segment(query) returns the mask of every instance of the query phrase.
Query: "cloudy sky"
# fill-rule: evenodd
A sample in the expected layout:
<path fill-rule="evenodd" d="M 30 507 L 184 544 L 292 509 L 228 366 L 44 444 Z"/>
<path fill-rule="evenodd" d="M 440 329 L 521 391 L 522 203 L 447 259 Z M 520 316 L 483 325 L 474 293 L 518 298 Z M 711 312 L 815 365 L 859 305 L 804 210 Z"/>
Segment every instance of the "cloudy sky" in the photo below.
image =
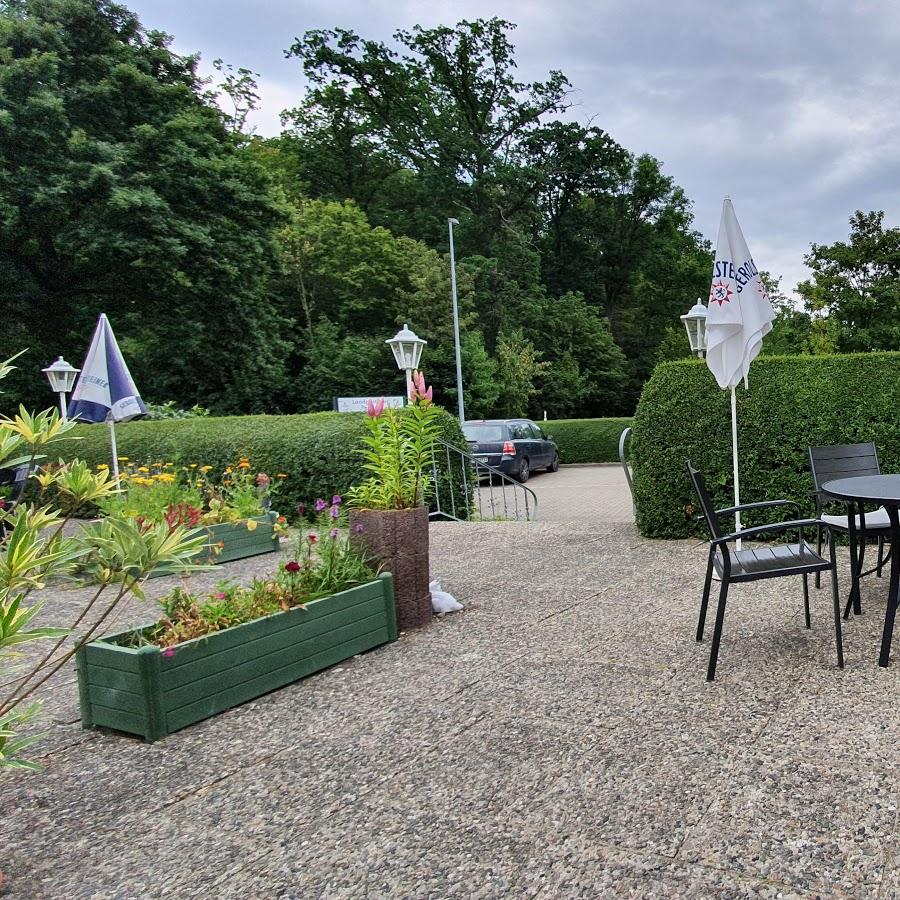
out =
<path fill-rule="evenodd" d="M 695 227 L 715 241 L 723 195 L 730 194 L 757 266 L 782 277 L 788 291 L 807 274 L 802 259 L 811 242 L 828 243 L 847 237 L 849 217 L 855 209 L 885 209 L 888 224 L 896 224 L 900 195 L 900 101 L 900 5 L 878 0 L 677 0 L 562 0 L 558 2 L 446 0 L 441 4 L 409 0 L 124 0 L 147 25 L 173 34 L 177 51 L 202 53 L 205 72 L 216 56 L 259 73 L 262 108 L 252 120 L 260 134 L 276 134 L 281 109 L 295 105 L 304 90 L 299 63 L 284 59 L 284 49 L 308 28 L 343 26 L 388 42 L 395 29 L 497 15 L 519 25 L 513 36 L 522 80 L 540 79 L 551 69 L 562 69 L 574 86 L 572 117 L 601 127 L 632 152 L 654 154 L 695 203 Z"/>

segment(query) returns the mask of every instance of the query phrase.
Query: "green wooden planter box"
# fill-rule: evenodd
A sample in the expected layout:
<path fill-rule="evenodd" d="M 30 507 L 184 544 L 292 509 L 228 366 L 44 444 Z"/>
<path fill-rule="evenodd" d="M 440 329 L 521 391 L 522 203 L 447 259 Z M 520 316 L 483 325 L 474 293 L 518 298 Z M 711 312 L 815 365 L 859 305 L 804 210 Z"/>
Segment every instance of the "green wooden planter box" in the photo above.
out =
<path fill-rule="evenodd" d="M 271 512 L 253 519 L 258 523 L 256 530 L 249 530 L 245 521 L 234 523 L 223 523 L 200 527 L 205 527 L 209 535 L 206 546 L 194 558 L 195 562 L 210 564 L 223 563 L 261 554 L 277 551 L 279 547 L 279 539 L 274 529 L 277 513 Z M 151 572 L 150 577 L 159 577 L 177 573 L 177 569 L 160 567 Z M 217 553 L 214 548 L 220 543 L 224 545 Z"/>
<path fill-rule="evenodd" d="M 298 607 L 177 645 L 169 657 L 156 645 L 131 648 L 115 643 L 128 635 L 128 631 L 83 645 L 76 656 L 83 727 L 104 726 L 143 736 L 149 742 L 336 664 L 364 651 L 398 639 L 392 577 L 386 573 L 369 583 L 307 603 L 305 610 Z"/>

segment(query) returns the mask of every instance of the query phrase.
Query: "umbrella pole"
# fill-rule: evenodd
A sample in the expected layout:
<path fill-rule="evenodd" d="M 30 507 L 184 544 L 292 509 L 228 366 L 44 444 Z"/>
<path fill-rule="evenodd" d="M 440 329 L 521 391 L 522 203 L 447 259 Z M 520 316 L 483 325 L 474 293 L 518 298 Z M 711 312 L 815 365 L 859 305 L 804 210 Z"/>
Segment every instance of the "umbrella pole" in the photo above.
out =
<path fill-rule="evenodd" d="M 114 424 L 114 420 L 110 418 L 107 421 L 109 429 L 112 454 L 112 469 L 115 481 L 118 482 L 119 478 L 118 456 Z"/>
<path fill-rule="evenodd" d="M 733 385 L 731 388 L 731 413 L 732 435 L 733 463 L 734 489 L 734 504 L 737 508 L 740 504 L 739 474 L 738 457 L 737 423 L 736 402 L 736 390 Z M 735 532 L 739 533 L 742 527 L 741 524 L 740 511 L 735 511 Z M 742 542 L 739 537 L 735 545 L 739 551 L 742 547 Z"/>

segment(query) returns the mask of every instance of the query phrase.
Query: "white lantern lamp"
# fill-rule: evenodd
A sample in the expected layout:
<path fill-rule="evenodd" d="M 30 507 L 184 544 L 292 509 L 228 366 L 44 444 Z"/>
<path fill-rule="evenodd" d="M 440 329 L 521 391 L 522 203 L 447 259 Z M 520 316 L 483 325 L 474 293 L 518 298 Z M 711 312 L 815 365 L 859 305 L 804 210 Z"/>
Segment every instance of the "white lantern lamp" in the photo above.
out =
<path fill-rule="evenodd" d="M 423 348 L 427 342 L 419 337 L 404 324 L 403 328 L 392 338 L 386 341 L 391 347 L 398 368 L 406 373 L 407 385 L 407 397 L 411 393 L 412 385 L 412 372 L 418 368 Z"/>
<path fill-rule="evenodd" d="M 41 370 L 46 374 L 52 390 L 59 395 L 59 405 L 62 418 L 65 419 L 67 410 L 66 396 L 73 388 L 79 369 L 73 367 L 60 356 L 54 363 Z"/>
<path fill-rule="evenodd" d="M 699 298 L 695 304 L 688 313 L 679 317 L 685 326 L 689 340 L 691 352 L 702 358 L 706 349 L 706 328 L 707 310 Z"/>

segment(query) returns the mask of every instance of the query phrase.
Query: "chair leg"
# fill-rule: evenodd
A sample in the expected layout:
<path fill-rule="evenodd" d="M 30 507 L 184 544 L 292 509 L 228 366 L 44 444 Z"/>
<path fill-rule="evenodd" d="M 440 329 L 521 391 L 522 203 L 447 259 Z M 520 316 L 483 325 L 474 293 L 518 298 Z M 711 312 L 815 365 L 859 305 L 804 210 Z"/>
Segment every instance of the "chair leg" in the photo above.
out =
<path fill-rule="evenodd" d="M 882 576 L 882 572 L 884 561 L 884 536 L 879 534 L 878 541 L 878 555 L 876 573 L 876 577 L 881 578 Z"/>
<path fill-rule="evenodd" d="M 816 529 L 817 545 L 817 555 L 821 557 L 823 545 L 823 533 L 821 524 L 818 524 Z M 817 570 L 815 577 L 815 585 L 816 589 L 821 589 L 821 573 Z"/>
<path fill-rule="evenodd" d="M 703 638 L 706 617 L 713 573 L 713 556 L 715 551 L 712 547 L 708 559 L 707 571 L 705 578 L 704 587 L 696 636 L 696 642 L 702 642 Z"/>
<path fill-rule="evenodd" d="M 832 546 L 831 557 L 831 572 L 835 629 L 835 635 L 838 667 L 844 669 L 844 662 L 842 642 L 841 608 L 839 596 L 837 573 L 836 559 L 834 550 Z"/>
<path fill-rule="evenodd" d="M 805 622 L 807 629 L 811 628 L 810 606 L 809 601 L 808 575 L 804 573 L 802 577 L 803 581 L 803 594 L 804 600 Z"/>
<path fill-rule="evenodd" d="M 728 579 L 723 577 L 720 589 L 719 598 L 710 657 L 707 676 L 707 681 L 713 681 L 715 677 L 717 662 L 725 611 L 728 588 Z"/>

